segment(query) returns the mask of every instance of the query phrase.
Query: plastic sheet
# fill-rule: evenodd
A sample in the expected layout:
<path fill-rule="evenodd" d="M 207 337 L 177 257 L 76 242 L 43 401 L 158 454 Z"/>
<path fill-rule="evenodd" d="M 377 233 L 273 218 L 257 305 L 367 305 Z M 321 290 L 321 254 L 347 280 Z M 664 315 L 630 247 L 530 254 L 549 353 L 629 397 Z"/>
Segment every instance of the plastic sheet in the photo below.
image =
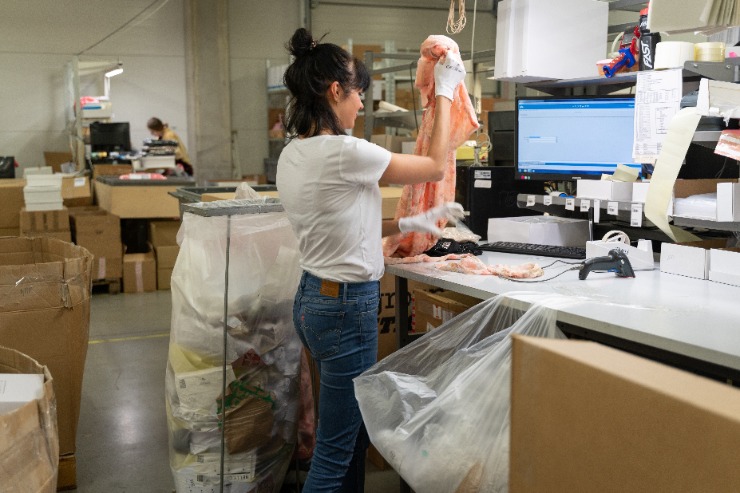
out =
<path fill-rule="evenodd" d="M 440 326 L 432 332 L 384 359 L 355 379 L 355 390 L 371 442 L 416 493 L 487 492 L 505 492 L 508 488 L 511 334 L 556 338 L 565 338 L 555 324 L 556 305 L 571 302 L 562 297 L 545 297 L 540 293 L 516 293 L 515 298 L 501 296 L 482 302 Z M 534 302 L 526 312 L 522 307 Z"/>
<path fill-rule="evenodd" d="M 186 213 L 178 237 L 180 251 L 172 273 L 172 310 L 170 345 L 166 379 L 166 397 L 170 435 L 170 460 L 178 493 L 210 493 L 220 490 L 221 407 L 224 364 L 227 384 L 224 477 L 224 492 L 279 491 L 295 446 L 300 404 L 300 372 L 301 344 L 292 324 L 292 302 L 300 277 L 297 244 L 284 212 L 207 216 Z M 224 358 L 224 296 L 228 296 L 226 325 L 227 349 Z M 229 282 L 227 295 L 225 276 L 227 265 Z M 227 236 L 230 246 L 227 261 Z"/>

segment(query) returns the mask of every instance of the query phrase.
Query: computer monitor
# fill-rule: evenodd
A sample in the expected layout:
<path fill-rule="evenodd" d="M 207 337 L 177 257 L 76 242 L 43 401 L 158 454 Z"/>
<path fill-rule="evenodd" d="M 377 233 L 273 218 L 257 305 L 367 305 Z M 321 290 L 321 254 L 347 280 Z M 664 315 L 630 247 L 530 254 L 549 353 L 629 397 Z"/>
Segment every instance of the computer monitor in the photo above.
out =
<path fill-rule="evenodd" d="M 125 152 L 131 150 L 130 130 L 128 122 L 116 122 L 110 123 L 94 122 L 90 124 L 90 143 L 92 152 Z"/>
<path fill-rule="evenodd" d="M 635 101 L 632 95 L 616 96 L 540 97 L 521 97 L 516 99 L 516 152 L 517 178 L 523 180 L 567 181 L 581 179 L 600 179 L 602 174 L 613 174 L 619 163 L 641 171 L 641 164 L 634 162 L 632 157 L 634 133 Z"/>

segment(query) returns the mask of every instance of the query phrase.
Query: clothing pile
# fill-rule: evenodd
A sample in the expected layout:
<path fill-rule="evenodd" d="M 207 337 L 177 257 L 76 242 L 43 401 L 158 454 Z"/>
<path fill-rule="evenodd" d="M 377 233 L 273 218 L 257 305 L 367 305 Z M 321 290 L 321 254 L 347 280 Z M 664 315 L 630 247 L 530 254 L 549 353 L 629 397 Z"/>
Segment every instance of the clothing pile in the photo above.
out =
<path fill-rule="evenodd" d="M 166 401 L 170 439 L 170 461 L 178 493 L 212 493 L 220 490 L 222 430 L 225 444 L 224 491 L 235 493 L 279 491 L 295 447 L 300 406 L 300 374 L 302 347 L 292 323 L 292 301 L 300 277 L 299 256 L 295 239 L 284 212 L 268 212 L 242 215 L 205 217 L 186 212 L 179 235 L 181 247 L 172 276 L 172 320 L 166 380 Z M 225 284 L 225 273 L 228 268 L 228 290 Z M 221 418 L 225 413 L 225 428 Z"/>

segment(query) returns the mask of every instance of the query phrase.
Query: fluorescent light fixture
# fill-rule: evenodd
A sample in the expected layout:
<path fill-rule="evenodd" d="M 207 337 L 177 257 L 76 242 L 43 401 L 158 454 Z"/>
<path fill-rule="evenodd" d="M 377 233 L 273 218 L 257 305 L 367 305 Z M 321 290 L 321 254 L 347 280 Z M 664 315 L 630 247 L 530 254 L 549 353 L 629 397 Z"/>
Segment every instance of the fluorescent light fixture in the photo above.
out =
<path fill-rule="evenodd" d="M 120 74 L 124 72 L 122 66 L 120 66 L 116 68 L 105 73 L 105 78 L 110 78 Z"/>

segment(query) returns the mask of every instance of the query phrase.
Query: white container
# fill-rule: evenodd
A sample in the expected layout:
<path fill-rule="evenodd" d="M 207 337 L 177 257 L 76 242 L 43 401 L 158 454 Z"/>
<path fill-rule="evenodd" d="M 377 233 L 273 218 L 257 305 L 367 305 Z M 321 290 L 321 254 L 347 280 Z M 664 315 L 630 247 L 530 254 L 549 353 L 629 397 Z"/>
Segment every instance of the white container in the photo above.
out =
<path fill-rule="evenodd" d="M 740 250 L 736 249 L 711 249 L 709 252 L 709 265 L 708 280 L 728 284 L 736 286 L 740 286 Z"/>
<path fill-rule="evenodd" d="M 586 198 L 617 201 L 624 202 L 628 202 L 632 199 L 633 187 L 633 183 L 629 182 L 618 182 L 607 180 L 577 180 L 577 192 L 576 194 L 578 198 Z"/>
<path fill-rule="evenodd" d="M 589 238 L 589 228 L 588 221 L 579 219 L 564 218 L 552 216 L 521 216 L 523 217 L 490 218 L 488 222 L 488 242 L 502 241 L 561 246 L 575 246 L 584 247 Z"/>
<path fill-rule="evenodd" d="M 662 41 L 657 44 L 656 48 L 654 69 L 682 68 L 685 62 L 694 60 L 694 44 L 689 42 L 679 41 Z"/>

